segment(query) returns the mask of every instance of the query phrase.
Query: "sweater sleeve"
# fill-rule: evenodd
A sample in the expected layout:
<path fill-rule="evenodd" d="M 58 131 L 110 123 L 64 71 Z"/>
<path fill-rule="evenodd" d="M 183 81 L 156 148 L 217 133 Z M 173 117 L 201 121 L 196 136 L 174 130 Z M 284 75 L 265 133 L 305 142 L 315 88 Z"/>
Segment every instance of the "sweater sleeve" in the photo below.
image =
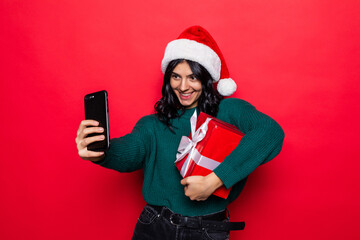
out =
<path fill-rule="evenodd" d="M 152 122 L 149 116 L 147 116 L 140 119 L 136 124 L 131 133 L 119 138 L 114 138 L 110 140 L 110 145 L 109 149 L 105 153 L 105 158 L 99 162 L 94 162 L 94 163 L 110 169 L 113 169 L 120 172 L 131 172 L 142 168 L 145 159 L 149 152 L 151 141 L 151 135 L 149 132 L 151 128 L 149 125 Z"/>
<path fill-rule="evenodd" d="M 226 99 L 225 107 L 224 114 L 228 116 L 229 122 L 236 126 L 245 134 L 239 144 L 230 155 L 227 156 L 222 163 L 214 171 L 217 176 L 222 180 L 226 188 L 229 188 L 238 182 L 244 179 L 260 165 L 269 161 L 273 158 L 280 152 L 284 138 L 284 132 L 277 122 L 276 122 L 268 116 L 256 110 L 251 104 L 239 99 Z"/>

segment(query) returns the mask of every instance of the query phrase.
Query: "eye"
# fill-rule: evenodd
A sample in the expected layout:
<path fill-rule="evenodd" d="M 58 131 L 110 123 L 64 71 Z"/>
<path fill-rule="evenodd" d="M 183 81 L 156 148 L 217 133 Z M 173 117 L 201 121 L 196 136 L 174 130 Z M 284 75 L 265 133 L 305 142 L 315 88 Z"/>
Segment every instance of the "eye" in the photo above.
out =
<path fill-rule="evenodd" d="M 190 78 L 191 81 L 197 81 L 198 80 L 196 76 L 195 75 L 191 75 Z"/>
<path fill-rule="evenodd" d="M 180 79 L 180 76 L 176 74 L 173 73 L 171 76 L 171 78 L 176 79 Z"/>

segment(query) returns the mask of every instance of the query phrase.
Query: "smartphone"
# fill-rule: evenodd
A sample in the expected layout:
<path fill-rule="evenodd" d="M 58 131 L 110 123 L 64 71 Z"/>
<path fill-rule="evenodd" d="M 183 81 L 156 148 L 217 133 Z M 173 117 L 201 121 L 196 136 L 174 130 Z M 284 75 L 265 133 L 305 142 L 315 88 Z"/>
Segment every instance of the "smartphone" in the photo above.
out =
<path fill-rule="evenodd" d="M 95 120 L 99 122 L 99 126 L 104 128 L 104 133 L 93 133 L 88 135 L 87 137 L 90 137 L 98 135 L 105 135 L 105 139 L 101 141 L 97 141 L 90 144 L 87 146 L 87 150 L 100 152 L 101 151 L 106 151 L 109 147 L 110 143 L 109 124 L 109 116 L 108 99 L 108 95 L 106 90 L 96 92 L 85 95 L 84 99 L 85 107 L 85 120 Z M 93 127 L 92 125 L 88 127 Z"/>

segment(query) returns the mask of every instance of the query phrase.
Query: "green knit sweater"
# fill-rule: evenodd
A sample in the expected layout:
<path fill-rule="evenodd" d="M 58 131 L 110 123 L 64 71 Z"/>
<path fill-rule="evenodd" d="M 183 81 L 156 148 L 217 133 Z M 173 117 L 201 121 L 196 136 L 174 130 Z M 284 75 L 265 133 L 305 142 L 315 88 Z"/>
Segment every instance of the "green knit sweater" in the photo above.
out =
<path fill-rule="evenodd" d="M 227 188 L 233 187 L 228 198 L 224 199 L 212 195 L 205 201 L 193 201 L 184 195 L 184 188 L 180 183 L 182 178 L 174 163 L 179 143 L 182 136 L 187 136 L 191 133 L 190 124 L 190 118 L 194 112 L 195 108 L 186 110 L 182 116 L 171 121 L 174 131 L 170 131 L 168 127 L 158 120 L 155 115 L 149 115 L 142 118 L 138 121 L 131 133 L 119 138 L 111 139 L 110 147 L 104 160 L 97 164 L 121 172 L 129 172 L 142 169 L 144 174 L 143 191 L 144 200 L 149 204 L 166 206 L 177 213 L 189 216 L 204 215 L 222 210 L 239 195 L 245 184 L 248 175 L 260 165 L 272 159 L 280 152 L 285 133 L 276 122 L 264 114 L 258 111 L 251 104 L 239 99 L 229 98 L 221 101 L 217 118 L 234 125 L 240 129 L 245 135 L 237 147 L 214 171 Z"/>

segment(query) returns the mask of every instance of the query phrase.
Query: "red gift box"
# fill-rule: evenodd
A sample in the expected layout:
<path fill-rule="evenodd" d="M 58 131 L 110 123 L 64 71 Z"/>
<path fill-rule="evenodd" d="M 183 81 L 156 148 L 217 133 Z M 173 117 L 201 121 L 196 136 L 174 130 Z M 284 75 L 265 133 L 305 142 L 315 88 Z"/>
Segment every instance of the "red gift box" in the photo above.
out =
<path fill-rule="evenodd" d="M 211 173 L 237 146 L 244 135 L 242 132 L 232 125 L 224 122 L 202 112 L 200 113 L 198 118 L 197 118 L 196 110 L 190 120 L 191 124 L 191 132 L 189 137 L 183 136 L 179 145 L 177 157 L 175 164 L 184 178 L 197 175 L 205 176 Z M 216 190 L 213 194 L 222 198 L 227 198 L 230 191 L 223 186 Z"/>

